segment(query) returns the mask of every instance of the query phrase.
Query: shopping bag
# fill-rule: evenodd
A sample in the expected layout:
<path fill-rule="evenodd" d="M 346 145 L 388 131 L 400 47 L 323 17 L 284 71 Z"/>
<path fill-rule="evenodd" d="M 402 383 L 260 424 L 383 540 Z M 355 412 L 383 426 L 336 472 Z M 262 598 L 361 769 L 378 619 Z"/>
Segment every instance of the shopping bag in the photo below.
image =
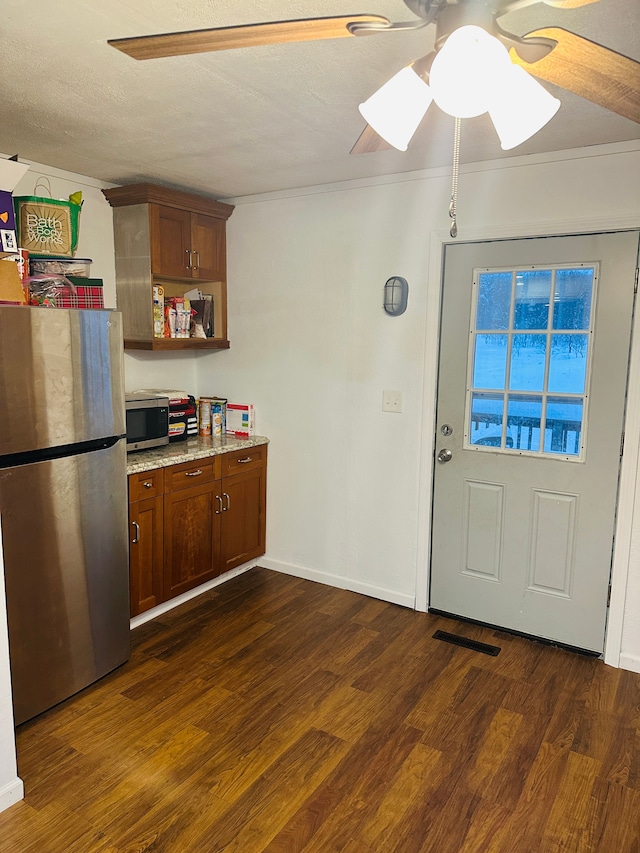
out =
<path fill-rule="evenodd" d="M 55 256 L 64 257 L 74 257 L 78 243 L 81 205 L 69 199 L 65 200 L 51 198 L 51 189 L 47 178 L 40 178 L 35 185 L 33 196 L 14 196 L 16 227 L 19 247 L 29 250 L 30 256 L 43 257 Z M 37 194 L 39 189 L 48 190 L 48 196 Z"/>

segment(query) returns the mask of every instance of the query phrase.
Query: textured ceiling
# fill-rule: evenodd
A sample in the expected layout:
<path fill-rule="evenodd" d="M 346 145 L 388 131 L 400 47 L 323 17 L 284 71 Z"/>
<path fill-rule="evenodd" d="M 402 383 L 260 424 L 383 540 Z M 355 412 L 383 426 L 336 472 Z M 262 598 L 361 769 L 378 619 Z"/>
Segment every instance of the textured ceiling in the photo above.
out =
<path fill-rule="evenodd" d="M 434 28 L 328 41 L 280 45 L 138 62 L 108 46 L 106 39 L 262 21 L 361 13 L 379 14 L 396 21 L 413 18 L 402 0 L 297 0 L 148 0 L 144 3 L 125 0 L 58 0 L 38 3 L 4 0 L 1 13 L 2 83 L 0 90 L 0 151 L 118 184 L 150 180 L 223 198 L 450 165 L 453 121 L 432 107 L 407 153 L 388 151 L 356 156 L 348 154 L 364 125 L 356 107 L 398 69 L 431 49 Z M 533 139 L 510 152 L 503 152 L 487 117 L 463 121 L 461 155 L 464 162 L 640 139 L 640 125 L 545 83 L 563 101 L 558 115 Z M 640 61 L 640 0 L 604 0 L 580 9 L 561 11 L 540 3 L 500 19 L 503 27 L 520 35 L 543 26 L 562 26 Z"/>

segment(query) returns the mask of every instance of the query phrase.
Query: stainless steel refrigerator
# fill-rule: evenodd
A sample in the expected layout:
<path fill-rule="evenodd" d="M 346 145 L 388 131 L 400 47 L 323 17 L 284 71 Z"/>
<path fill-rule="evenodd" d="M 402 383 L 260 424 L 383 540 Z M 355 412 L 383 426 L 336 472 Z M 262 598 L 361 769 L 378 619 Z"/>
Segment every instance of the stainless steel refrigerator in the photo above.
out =
<path fill-rule="evenodd" d="M 15 723 L 20 724 L 63 700 L 125 662 L 129 655 L 128 535 L 122 333 L 121 314 L 104 310 L 73 310 L 2 306 L 0 310 L 0 531 L 6 590 L 10 657 Z"/>

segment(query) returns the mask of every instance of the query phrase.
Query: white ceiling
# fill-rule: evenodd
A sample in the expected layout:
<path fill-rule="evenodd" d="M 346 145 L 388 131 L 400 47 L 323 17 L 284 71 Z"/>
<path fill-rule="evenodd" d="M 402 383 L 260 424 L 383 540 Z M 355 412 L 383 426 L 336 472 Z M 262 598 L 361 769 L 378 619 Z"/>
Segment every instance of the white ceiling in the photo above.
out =
<path fill-rule="evenodd" d="M 348 153 L 364 126 L 356 106 L 402 66 L 430 51 L 435 28 L 365 37 L 280 45 L 137 62 L 107 45 L 107 39 L 263 21 L 362 13 L 381 14 L 395 21 L 414 18 L 402 0 L 211 0 L 52 0 L 36 3 L 23 0 L 4 0 L 1 11 L 2 83 L 0 90 L 0 151 L 116 184 L 152 181 L 224 198 L 450 165 L 453 121 L 432 107 L 407 153 L 388 151 L 355 156 Z M 487 116 L 463 121 L 461 153 L 463 163 L 639 139 L 640 125 L 545 83 L 563 102 L 557 116 L 527 144 L 503 153 Z M 501 18 L 502 27 L 520 35 L 543 26 L 561 26 L 640 61 L 640 0 L 604 0 L 576 10 L 557 10 L 542 3 Z"/>

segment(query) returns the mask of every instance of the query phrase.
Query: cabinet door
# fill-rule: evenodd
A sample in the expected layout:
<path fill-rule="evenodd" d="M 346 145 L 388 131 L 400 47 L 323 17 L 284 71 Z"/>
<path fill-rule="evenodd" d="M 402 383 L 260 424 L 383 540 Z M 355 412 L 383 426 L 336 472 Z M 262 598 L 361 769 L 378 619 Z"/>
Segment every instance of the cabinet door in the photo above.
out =
<path fill-rule="evenodd" d="M 163 500 L 161 495 L 130 503 L 129 509 L 130 531 L 129 565 L 130 569 L 130 616 L 135 616 L 159 604 L 164 601 L 163 590 Z"/>
<path fill-rule="evenodd" d="M 149 204 L 150 230 L 151 268 L 152 274 L 170 277 L 191 277 L 193 273 L 193 256 L 191 252 L 191 213 L 180 209 L 156 204 Z"/>
<path fill-rule="evenodd" d="M 164 569 L 164 595 L 167 600 L 195 587 L 220 574 L 219 548 L 220 526 L 220 480 L 166 493 L 164 499 L 164 536 L 165 540 Z"/>
<path fill-rule="evenodd" d="M 192 228 L 191 245 L 194 252 L 194 276 L 204 280 L 224 281 L 226 277 L 226 221 L 206 215 L 193 213 L 192 218 Z"/>
<path fill-rule="evenodd" d="M 221 540 L 221 551 L 222 571 L 227 571 L 265 553 L 266 501 L 266 465 L 222 479 L 222 495 L 223 506 Z"/>

